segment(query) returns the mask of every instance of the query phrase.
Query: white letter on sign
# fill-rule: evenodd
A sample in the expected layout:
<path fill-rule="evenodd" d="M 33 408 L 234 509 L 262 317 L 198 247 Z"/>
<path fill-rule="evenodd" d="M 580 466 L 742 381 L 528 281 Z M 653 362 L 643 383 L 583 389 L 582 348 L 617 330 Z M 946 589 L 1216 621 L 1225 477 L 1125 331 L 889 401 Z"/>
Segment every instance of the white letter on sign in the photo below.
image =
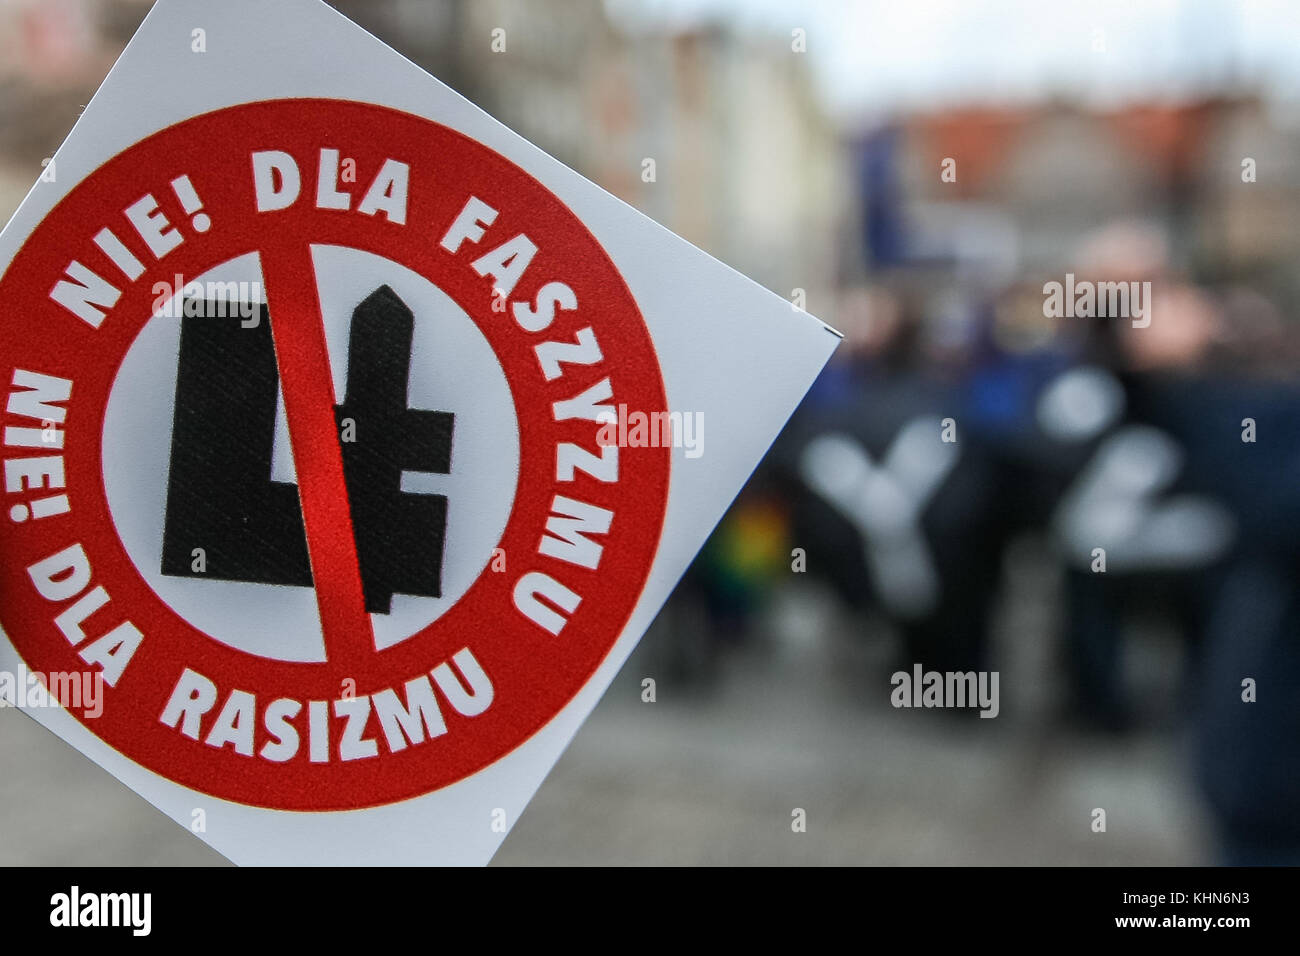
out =
<path fill-rule="evenodd" d="M 288 208 L 298 199 L 301 187 L 301 179 L 297 164 L 290 154 L 279 151 L 253 152 L 252 159 L 258 212 L 276 211 Z M 276 177 L 278 173 L 281 188 L 276 189 Z"/>
<path fill-rule="evenodd" d="M 157 200 L 152 194 L 147 194 L 125 210 L 125 214 L 141 238 L 148 246 L 155 259 L 161 259 L 183 243 L 184 239 L 181 233 L 173 227 L 159 208 Z"/>
<path fill-rule="evenodd" d="M 513 593 L 515 605 L 529 619 L 554 635 L 558 635 L 567 622 L 565 617 L 540 602 L 537 597 L 542 596 L 571 615 L 582 601 L 578 595 L 545 573 L 531 572 L 522 577 L 517 583 Z"/>
<path fill-rule="evenodd" d="M 612 511 L 558 495 L 553 499 L 552 512 L 546 523 L 547 535 L 542 538 L 538 548 L 539 553 L 589 569 L 597 569 L 602 553 L 602 546 L 590 540 L 585 534 L 605 534 L 609 531 L 613 516 Z"/>
<path fill-rule="evenodd" d="M 432 672 L 435 681 L 457 711 L 467 717 L 477 716 L 486 710 L 494 699 L 494 689 L 489 679 L 469 649 L 463 647 L 452 658 L 469 686 L 468 692 L 446 662 L 439 664 Z"/>
<path fill-rule="evenodd" d="M 471 197 L 446 233 L 441 242 L 441 246 L 450 253 L 457 253 L 463 241 L 467 239 L 477 244 L 482 238 L 485 231 L 484 227 L 492 225 L 498 215 L 497 211 L 476 197 Z"/>
<path fill-rule="evenodd" d="M 348 211 L 351 205 L 351 197 L 348 193 L 339 191 L 337 186 L 340 158 L 340 151 L 336 149 L 322 149 L 320 155 L 317 197 L 317 208 Z"/>
<path fill-rule="evenodd" d="M 105 317 L 105 309 L 112 309 L 121 297 L 120 290 L 77 261 L 72 261 L 66 270 L 67 279 L 58 281 L 49 297 L 94 328 L 98 328 Z"/>
<path fill-rule="evenodd" d="M 178 723 L 183 734 L 195 740 L 199 739 L 202 717 L 216 704 L 217 692 L 215 684 L 203 675 L 186 668 L 178 682 L 159 720 L 166 726 L 176 728 Z"/>
<path fill-rule="evenodd" d="M 409 166 L 396 160 L 388 159 L 358 208 L 360 213 L 372 216 L 382 211 L 390 222 L 401 225 L 406 223 L 409 182 Z"/>
<path fill-rule="evenodd" d="M 77 595 L 90 583 L 91 569 L 87 558 L 80 544 L 75 544 L 60 552 L 29 567 L 28 573 L 41 596 L 50 601 L 61 602 Z"/>

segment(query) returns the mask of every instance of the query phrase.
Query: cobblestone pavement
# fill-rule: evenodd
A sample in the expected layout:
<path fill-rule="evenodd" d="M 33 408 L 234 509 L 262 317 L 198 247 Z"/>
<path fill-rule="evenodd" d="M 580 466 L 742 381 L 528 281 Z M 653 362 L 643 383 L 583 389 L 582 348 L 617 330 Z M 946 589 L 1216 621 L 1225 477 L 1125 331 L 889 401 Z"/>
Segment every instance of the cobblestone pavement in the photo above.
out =
<path fill-rule="evenodd" d="M 708 685 L 671 677 L 662 623 L 633 658 L 530 805 L 494 861 L 498 865 L 567 864 L 1191 864 L 1209 860 L 1204 822 L 1185 779 L 1174 732 L 1149 730 L 1124 740 L 1088 738 L 1063 730 L 1029 702 L 990 721 L 890 708 L 879 665 L 854 642 L 806 636 L 732 651 Z M 10 709 L 0 715 L 0 865 L 210 865 L 225 860 L 32 721 Z M 1093 807 L 1107 808 L 1107 833 L 1090 832 Z M 641 702 L 641 680 L 656 677 L 656 702 Z M 792 812 L 806 811 L 807 832 L 792 832 Z M 787 607 L 785 614 L 800 617 L 807 608 Z M 1030 659 L 1027 646 L 1013 656 Z"/>

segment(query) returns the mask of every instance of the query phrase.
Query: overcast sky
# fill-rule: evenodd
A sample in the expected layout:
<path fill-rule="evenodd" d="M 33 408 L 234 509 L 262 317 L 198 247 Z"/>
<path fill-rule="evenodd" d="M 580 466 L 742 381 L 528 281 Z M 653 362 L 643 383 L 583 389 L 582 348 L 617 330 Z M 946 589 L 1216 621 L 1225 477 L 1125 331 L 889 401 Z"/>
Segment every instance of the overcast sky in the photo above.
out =
<path fill-rule="evenodd" d="M 1300 0 L 837 0 L 607 0 L 616 19 L 628 24 L 669 22 L 683 27 L 719 15 L 757 30 L 788 37 L 796 26 L 808 31 L 808 56 L 827 106 L 842 117 L 976 100 L 1018 101 L 1059 93 L 1101 104 L 1218 89 L 1233 81 L 1251 83 L 1280 98 L 1300 96 Z"/>

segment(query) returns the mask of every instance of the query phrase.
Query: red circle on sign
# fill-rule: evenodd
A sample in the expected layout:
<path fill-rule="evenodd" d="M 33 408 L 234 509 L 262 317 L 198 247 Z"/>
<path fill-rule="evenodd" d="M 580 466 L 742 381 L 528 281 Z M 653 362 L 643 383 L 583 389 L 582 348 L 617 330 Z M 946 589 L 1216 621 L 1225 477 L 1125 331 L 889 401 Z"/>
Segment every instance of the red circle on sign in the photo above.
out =
<path fill-rule="evenodd" d="M 193 118 L 149 137 L 104 164 L 70 192 L 32 233 L 0 281 L 0 341 L 8 384 L 18 369 L 71 379 L 63 453 L 70 513 L 37 520 L 0 523 L 0 623 L 30 669 L 43 674 L 85 671 L 77 650 L 127 620 L 144 638 L 95 719 L 70 710 L 95 735 L 133 761 L 183 786 L 238 803 L 285 810 L 328 811 L 383 805 L 435 791 L 487 767 L 531 738 L 574 698 L 610 651 L 639 599 L 658 546 L 668 494 L 669 450 L 664 447 L 619 447 L 617 481 L 606 483 L 578 470 L 571 482 L 556 482 L 556 448 L 567 441 L 599 454 L 598 422 L 556 419 L 553 406 L 609 379 L 611 403 L 650 414 L 666 410 L 665 392 L 654 347 L 634 299 L 613 263 L 573 211 L 518 166 L 460 133 L 413 115 L 369 104 L 324 100 L 281 100 L 238 106 Z M 156 595 L 133 564 L 112 525 L 101 467 L 104 414 L 119 365 L 152 313 L 155 282 L 201 275 L 213 266 L 256 251 L 261 256 L 279 365 L 304 359 L 290 352 L 319 337 L 313 308 L 276 310 L 311 274 L 310 246 L 345 246 L 382 256 L 419 273 L 454 299 L 486 337 L 509 382 L 519 427 L 520 469 L 512 512 L 500 542 L 507 571 L 486 570 L 452 608 L 413 637 L 382 651 L 343 627 L 329 628 L 327 604 L 359 583 L 323 578 L 312 553 L 328 658 L 325 663 L 282 662 L 235 650 L 193 627 Z M 439 692 L 446 732 L 392 751 L 372 711 L 361 734 L 378 745 L 376 756 L 344 760 L 339 749 L 348 719 L 333 710 L 351 680 L 357 697 L 403 688 L 467 648 L 492 683 L 492 704 L 475 716 L 464 716 Z M 528 332 L 493 304 L 492 283 L 469 266 L 478 255 L 521 233 L 539 249 L 509 300 L 530 303 L 548 281 L 567 282 L 580 304 L 539 333 Z M 74 645 L 54 621 L 76 598 L 55 604 L 38 594 L 27 568 L 78 543 L 94 568 L 89 588 L 104 586 L 111 600 L 82 623 L 88 639 Z M 556 494 L 570 497 L 614 514 L 595 569 L 538 553 Z M 96 330 L 51 300 L 50 291 L 74 259 L 120 288 L 121 296 Z M 515 584 L 531 570 L 548 574 L 582 599 L 555 636 L 516 609 Z M 287 152 L 302 171 L 301 196 L 289 209 L 257 212 L 250 155 L 263 149 Z M 159 719 L 186 668 L 212 680 L 218 695 L 195 740 Z M 390 158 L 411 167 L 406 224 L 355 209 L 366 185 Z M 254 754 L 203 740 L 233 690 L 255 695 Z M 322 148 L 355 160 L 357 173 L 352 211 L 316 208 L 316 174 Z M 185 241 L 156 262 L 123 213 L 149 193 Z M 590 327 L 603 353 L 597 365 L 568 364 L 554 381 L 545 377 L 534 348 L 542 341 L 573 343 Z M 281 697 L 303 705 L 291 723 L 299 736 L 297 754 L 282 763 L 262 758 L 261 748 L 276 739 L 263 723 L 266 707 Z M 482 241 L 448 253 L 439 241 L 472 195 L 499 212 Z M 147 268 L 130 283 L 92 240 L 108 226 Z M 328 703 L 329 760 L 313 762 L 308 752 L 310 702 Z M 200 232 L 168 184 L 188 175 L 210 220 Z M 304 500 L 309 538 L 339 547 L 338 528 L 315 527 Z M 339 435 L 307 435 L 327 459 Z M 53 492 L 9 493 L 7 506 Z M 6 459 L 47 452 L 6 448 Z M 286 406 L 294 383 L 285 374 Z"/>

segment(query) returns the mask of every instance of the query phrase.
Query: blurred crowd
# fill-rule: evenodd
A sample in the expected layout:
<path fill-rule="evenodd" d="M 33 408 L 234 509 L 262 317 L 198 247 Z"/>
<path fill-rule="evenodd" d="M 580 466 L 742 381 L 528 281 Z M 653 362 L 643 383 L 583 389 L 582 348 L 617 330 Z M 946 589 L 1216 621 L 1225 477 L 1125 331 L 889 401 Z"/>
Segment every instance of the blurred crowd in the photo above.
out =
<path fill-rule="evenodd" d="M 697 600 L 718 618 L 713 633 L 741 640 L 770 592 L 793 571 L 822 579 L 848 610 L 886 617 L 901 638 L 894 670 L 980 671 L 1006 669 L 991 651 L 990 613 L 1001 594 L 1015 600 L 1019 585 L 1003 554 L 1019 535 L 1041 536 L 1063 581 L 1055 631 L 1040 637 L 1061 642 L 1067 727 L 1118 735 L 1134 730 L 1139 712 L 1124 678 L 1125 641 L 1139 639 L 1154 616 L 1177 630 L 1184 652 L 1173 717 L 1193 734 L 1197 778 L 1215 820 L 1223 861 L 1242 864 L 1300 862 L 1300 509 L 1300 321 L 1247 282 L 1202 277 L 1175 259 L 1160 223 L 1115 221 L 1082 236 L 1061 262 L 1061 273 L 1018 274 L 998 286 L 936 301 L 929 287 L 937 264 L 908 254 L 905 226 L 869 224 L 879 243 L 891 231 L 888 262 L 869 262 L 870 280 L 850 291 L 838 316 L 845 342 L 694 569 L 682 600 Z M 1047 283 L 1064 281 L 1067 268 L 1077 282 L 1150 284 L 1149 317 L 1107 313 L 1071 318 L 1049 315 Z"/>

